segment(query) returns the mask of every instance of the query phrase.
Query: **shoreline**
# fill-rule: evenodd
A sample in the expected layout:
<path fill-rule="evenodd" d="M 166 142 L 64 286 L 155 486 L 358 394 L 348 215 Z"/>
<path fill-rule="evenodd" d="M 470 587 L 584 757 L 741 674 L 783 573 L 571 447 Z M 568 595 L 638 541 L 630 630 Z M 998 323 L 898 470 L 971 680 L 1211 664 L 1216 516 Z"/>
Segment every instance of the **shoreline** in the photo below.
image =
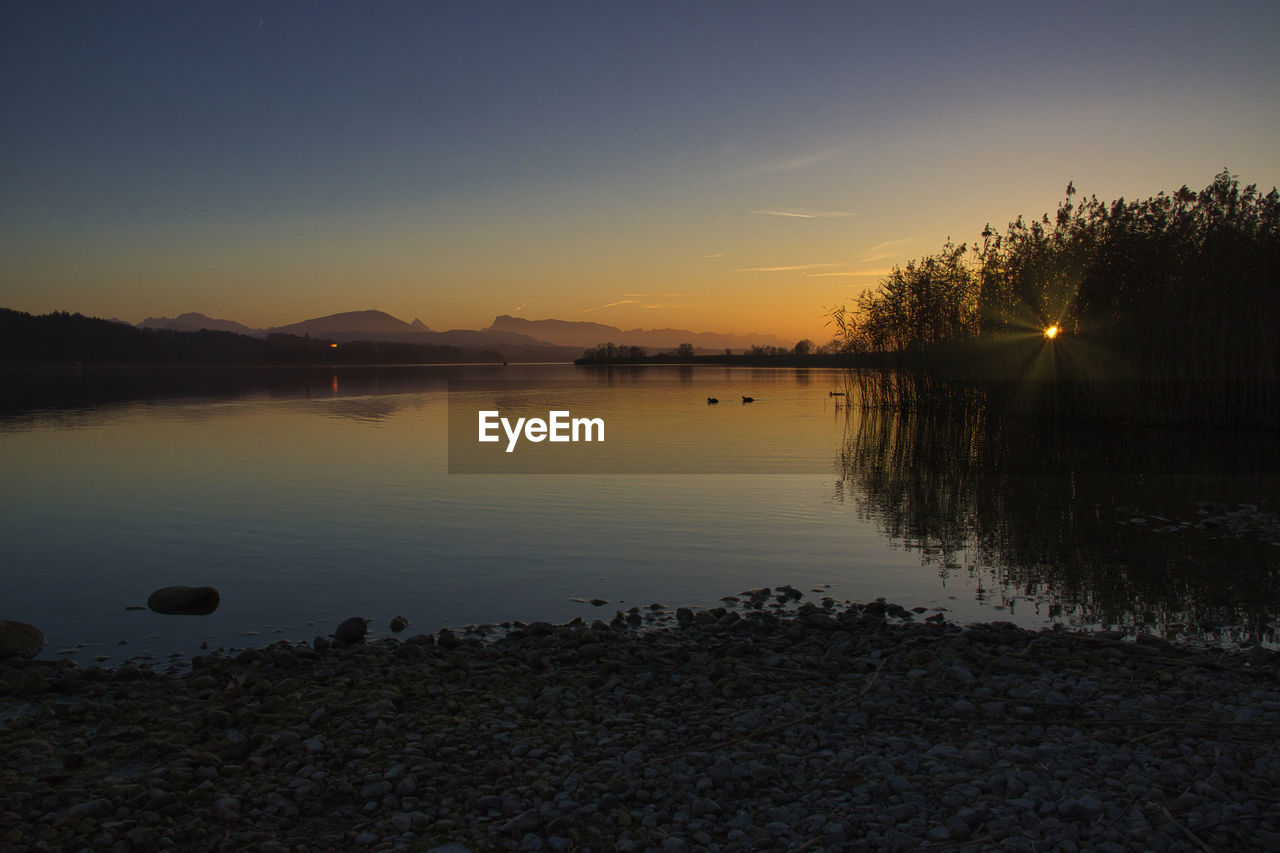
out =
<path fill-rule="evenodd" d="M 190 671 L 192 658 L 207 655 L 233 657 L 243 652 L 281 644 L 292 646 L 314 644 L 307 636 L 331 639 L 340 619 L 299 617 L 286 624 L 249 623 L 182 641 L 150 633 L 117 640 L 114 644 L 99 639 L 63 644 L 46 642 L 32 660 L 37 663 L 115 669 L 126 664 L 172 676 Z M 1280 652 L 1274 635 L 1256 636 L 1235 623 L 1201 623 L 1195 631 L 1187 626 L 1084 621 L 1036 612 L 1034 619 L 1018 613 L 1009 604 L 988 605 L 980 611 L 959 607 L 953 594 L 945 600 L 931 599 L 908 609 L 896 603 L 884 603 L 888 621 L 944 620 L 960 627 L 1001 621 L 1031 632 L 1048 631 L 1099 635 L 1122 641 L 1166 644 L 1190 651 L 1244 652 L 1256 644 L 1272 652 Z M 854 599 L 837 598 L 831 583 L 802 590 L 787 584 L 708 599 L 686 601 L 678 607 L 623 599 L 605 600 L 571 596 L 565 601 L 577 606 L 577 613 L 542 614 L 537 620 L 559 625 L 608 620 L 613 626 L 641 630 L 657 630 L 677 625 L 677 611 L 737 610 L 743 617 L 759 609 L 781 618 L 793 618 L 806 603 L 834 612 L 861 605 Z M 491 643 L 525 627 L 526 622 L 504 621 L 434 623 L 459 636 Z M 394 610 L 384 609 L 377 617 L 367 617 L 367 641 L 400 641 L 417 633 L 408 619 L 399 630 L 386 624 L 404 617 L 388 617 Z M 149 611 L 145 605 L 127 605 L 124 611 Z M 176 619 L 194 624 L 200 617 L 181 616 Z M 137 643 L 150 641 L 154 644 L 138 650 Z M 1139 512 L 1129 523 L 1143 521 Z M 175 617 L 161 614 L 166 621 Z"/>
<path fill-rule="evenodd" d="M 1 849 L 425 850 L 453 842 L 472 850 L 809 850 L 967 848 L 1040 849 L 1259 849 L 1280 846 L 1279 654 L 1259 648 L 1247 652 L 1193 651 L 1156 640 L 1135 643 L 1056 630 L 1029 631 L 1001 622 L 970 625 L 885 620 L 890 605 L 877 602 L 835 609 L 803 604 L 792 614 L 719 608 L 676 611 L 676 624 L 642 630 L 603 622 L 531 623 L 487 642 L 448 631 L 318 651 L 310 645 L 279 643 L 230 655 L 193 657 L 190 672 L 165 675 L 127 662 L 112 670 L 45 661 L 0 663 Z"/>

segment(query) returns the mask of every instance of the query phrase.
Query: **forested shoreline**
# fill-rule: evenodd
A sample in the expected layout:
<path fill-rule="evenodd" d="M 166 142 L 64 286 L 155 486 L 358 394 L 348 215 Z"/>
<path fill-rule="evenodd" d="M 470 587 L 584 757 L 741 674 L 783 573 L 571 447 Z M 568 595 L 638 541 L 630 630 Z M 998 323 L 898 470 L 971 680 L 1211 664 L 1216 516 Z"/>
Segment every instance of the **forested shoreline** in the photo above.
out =
<path fill-rule="evenodd" d="M 206 330 L 188 331 L 137 328 L 122 323 L 64 312 L 36 315 L 0 308 L 0 366 L 14 368 L 85 366 L 156 366 L 374 364 L 446 363 L 469 361 L 503 361 L 501 354 L 490 351 L 473 351 L 449 345 L 428 345 L 381 341 L 355 341 L 338 344 L 321 338 L 280 334 L 260 338 L 223 331 Z"/>

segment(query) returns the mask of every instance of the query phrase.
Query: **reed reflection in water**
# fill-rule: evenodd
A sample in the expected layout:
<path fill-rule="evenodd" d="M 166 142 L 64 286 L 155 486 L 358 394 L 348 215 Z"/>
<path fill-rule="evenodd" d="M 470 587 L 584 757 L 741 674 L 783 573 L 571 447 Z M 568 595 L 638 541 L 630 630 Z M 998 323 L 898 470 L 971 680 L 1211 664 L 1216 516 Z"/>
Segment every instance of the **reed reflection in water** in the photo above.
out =
<path fill-rule="evenodd" d="M 887 537 L 915 552 L 944 579 L 956 576 L 979 580 L 981 597 L 997 598 L 1009 609 L 1028 605 L 1059 623 L 1149 630 L 1172 639 L 1274 643 L 1280 603 L 1280 548 L 1247 535 L 1241 538 L 1199 528 L 1198 502 L 1264 502 L 1274 512 L 1280 456 L 1271 434 L 1093 426 L 995 418 L 975 405 L 920 412 L 885 409 L 851 410 L 840 458 L 843 479 L 837 486 L 837 499 L 854 505 L 860 518 L 871 520 Z M 1130 524 L 1129 519 L 1150 515 L 1168 519 L 1168 525 Z"/>

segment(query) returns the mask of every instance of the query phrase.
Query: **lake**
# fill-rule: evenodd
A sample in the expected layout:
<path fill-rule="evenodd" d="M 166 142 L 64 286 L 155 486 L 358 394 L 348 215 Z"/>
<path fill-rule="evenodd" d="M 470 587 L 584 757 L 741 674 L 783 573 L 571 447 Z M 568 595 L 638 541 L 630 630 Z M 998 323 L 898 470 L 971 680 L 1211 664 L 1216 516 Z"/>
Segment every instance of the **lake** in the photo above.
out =
<path fill-rule="evenodd" d="M 1144 629 L 1178 640 L 1275 645 L 1280 603 L 1280 548 L 1251 531 L 1196 525 L 1229 514 L 1274 513 L 1280 500 L 1275 434 L 1082 427 L 1039 421 L 995 422 L 976 410 L 913 416 L 846 408 L 842 373 L 824 368 L 477 366 L 160 371 L 99 370 L 4 375 L 0 417 L 0 555 L 5 591 L 0 616 L 36 624 L 49 640 L 42 657 L 115 662 L 133 657 L 162 664 L 170 655 L 312 638 L 354 615 L 369 617 L 375 637 L 399 614 L 411 620 L 410 634 L 481 623 L 606 618 L 631 606 L 705 607 L 752 587 L 792 584 L 812 599 L 886 600 L 955 620 Z M 540 442 L 477 442 L 480 411 L 545 420 L 553 410 L 601 419 L 603 442 Z M 204 617 L 163 616 L 138 607 L 159 586 L 208 584 L 221 590 L 221 607 Z"/>

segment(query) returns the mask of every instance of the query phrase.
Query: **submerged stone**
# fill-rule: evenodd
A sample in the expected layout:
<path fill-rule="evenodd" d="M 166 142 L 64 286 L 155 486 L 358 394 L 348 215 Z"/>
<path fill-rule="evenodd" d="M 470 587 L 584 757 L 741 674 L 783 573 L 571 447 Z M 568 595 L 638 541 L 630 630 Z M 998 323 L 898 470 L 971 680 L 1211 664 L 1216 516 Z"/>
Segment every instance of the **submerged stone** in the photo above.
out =
<path fill-rule="evenodd" d="M 220 596 L 218 591 L 210 586 L 191 587 L 187 586 L 171 586 L 155 590 L 148 598 L 147 605 L 153 612 L 168 615 L 207 615 L 214 612 L 220 604 Z"/>

